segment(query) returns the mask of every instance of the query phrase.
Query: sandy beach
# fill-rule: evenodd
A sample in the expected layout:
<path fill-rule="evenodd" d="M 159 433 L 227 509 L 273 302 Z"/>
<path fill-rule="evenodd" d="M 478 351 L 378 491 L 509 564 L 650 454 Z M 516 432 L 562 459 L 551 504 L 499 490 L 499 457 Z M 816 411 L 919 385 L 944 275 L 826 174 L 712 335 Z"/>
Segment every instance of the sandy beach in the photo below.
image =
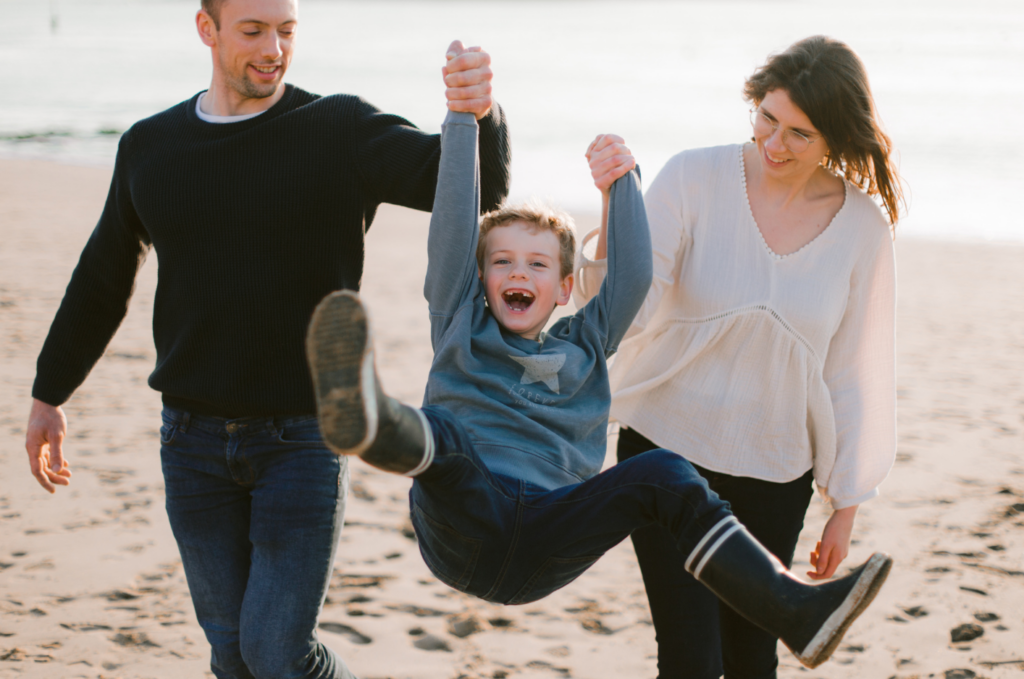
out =
<path fill-rule="evenodd" d="M 150 327 L 157 263 L 152 253 L 141 274 L 127 319 L 85 384 L 65 407 L 70 427 L 65 449 L 74 474 L 72 485 L 50 497 L 30 476 L 23 445 L 36 357 L 69 278 L 104 203 L 111 170 L 24 160 L 0 160 L 0 678 L 209 678 L 208 646 L 197 623 L 164 509 L 158 438 L 160 397 L 145 384 L 155 359 Z M 954 243 L 898 238 L 898 455 L 880 497 L 861 507 L 849 564 L 857 564 L 877 549 L 892 553 L 897 563 L 878 600 L 853 627 L 831 662 L 809 672 L 783 651 L 780 676 L 813 678 L 1020 677 L 1024 669 L 1024 246 Z M 321 636 L 362 679 L 453 679 L 457 677 L 655 677 L 656 643 L 636 558 L 627 540 L 576 582 L 542 602 L 519 607 L 497 607 L 454 592 L 432 577 L 420 558 L 407 516 L 408 479 L 385 475 L 357 461 L 353 465 L 350 502 L 328 599 L 321 617 Z M 428 215 L 384 206 L 369 234 L 364 293 L 374 313 L 382 381 L 395 396 L 419 404 L 431 357 L 426 308 L 422 295 Z M 828 516 L 824 504 L 813 502 L 798 550 L 796 572 L 808 570 L 807 557 Z M 593 216 L 579 216 L 581 232 L 594 223 Z"/>

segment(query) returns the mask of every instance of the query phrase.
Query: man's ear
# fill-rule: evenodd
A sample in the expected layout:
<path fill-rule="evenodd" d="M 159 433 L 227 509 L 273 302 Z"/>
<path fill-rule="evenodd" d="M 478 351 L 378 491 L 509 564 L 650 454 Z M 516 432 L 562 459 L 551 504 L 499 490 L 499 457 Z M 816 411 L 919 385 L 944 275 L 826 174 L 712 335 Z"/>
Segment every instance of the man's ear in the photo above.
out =
<path fill-rule="evenodd" d="M 574 275 L 572 273 L 561 280 L 559 294 L 555 304 L 562 306 L 566 305 L 571 298 L 574 282 Z"/>
<path fill-rule="evenodd" d="M 212 18 L 205 10 L 201 9 L 196 13 L 196 25 L 199 36 L 203 43 L 209 47 L 214 47 L 217 43 L 217 28 Z"/>

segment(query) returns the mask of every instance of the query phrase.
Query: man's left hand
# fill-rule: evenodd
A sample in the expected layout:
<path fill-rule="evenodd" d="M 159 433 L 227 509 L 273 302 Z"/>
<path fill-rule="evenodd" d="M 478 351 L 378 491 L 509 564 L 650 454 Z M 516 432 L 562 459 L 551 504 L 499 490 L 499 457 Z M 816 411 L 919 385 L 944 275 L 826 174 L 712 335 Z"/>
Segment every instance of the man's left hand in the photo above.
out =
<path fill-rule="evenodd" d="M 493 76 L 490 66 L 490 55 L 479 47 L 465 48 L 460 40 L 452 41 L 446 53 L 447 63 L 441 70 L 447 87 L 446 94 L 448 108 L 453 111 L 473 113 L 478 121 L 488 114 L 493 103 L 491 81 Z"/>

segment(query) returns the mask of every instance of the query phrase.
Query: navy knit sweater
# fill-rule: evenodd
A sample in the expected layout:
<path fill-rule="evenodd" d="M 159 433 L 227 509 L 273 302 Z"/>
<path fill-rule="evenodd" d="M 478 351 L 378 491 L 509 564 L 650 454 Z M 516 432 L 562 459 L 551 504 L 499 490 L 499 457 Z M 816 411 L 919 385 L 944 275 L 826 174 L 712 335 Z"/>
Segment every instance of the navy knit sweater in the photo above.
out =
<path fill-rule="evenodd" d="M 211 124 L 195 116 L 197 96 L 132 126 L 121 139 L 109 194 L 99 221 L 82 254 L 39 357 L 33 397 L 52 405 L 62 405 L 85 379 L 124 318 L 138 270 L 151 247 L 156 250 L 159 264 L 153 323 L 157 362 L 148 384 L 162 393 L 166 405 L 199 414 L 227 417 L 291 415 L 316 411 L 304 350 L 305 327 L 315 305 L 332 290 L 359 288 L 363 265 L 364 236 L 380 203 L 387 202 L 427 211 L 432 208 L 440 154 L 440 135 L 427 135 L 400 117 L 384 114 L 360 98 L 347 95 L 321 97 L 288 85 L 281 100 L 259 116 L 237 123 Z M 481 122 L 482 210 L 494 209 L 508 193 L 510 156 L 507 125 L 497 104 Z"/>

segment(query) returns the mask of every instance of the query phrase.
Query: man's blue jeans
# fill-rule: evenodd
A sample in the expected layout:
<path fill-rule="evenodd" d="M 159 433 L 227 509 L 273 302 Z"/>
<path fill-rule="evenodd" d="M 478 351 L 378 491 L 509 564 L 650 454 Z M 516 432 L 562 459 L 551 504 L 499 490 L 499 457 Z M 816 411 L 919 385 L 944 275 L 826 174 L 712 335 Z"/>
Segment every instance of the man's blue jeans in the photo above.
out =
<path fill-rule="evenodd" d="M 711 528 L 731 514 L 727 504 L 719 499 L 685 459 L 668 451 L 655 450 L 615 466 L 582 483 L 547 490 L 519 480 L 490 472 L 477 456 L 465 428 L 445 408 L 430 406 L 423 409 L 433 432 L 436 458 L 427 470 L 415 478 L 410 495 L 412 519 L 424 560 L 438 579 L 456 589 L 498 604 L 520 604 L 538 600 L 573 581 L 609 550 L 643 525 L 659 524 L 670 532 L 683 554 L 688 554 Z"/>
<path fill-rule="evenodd" d="M 161 432 L 161 455 L 166 491 L 166 508 L 182 559 L 197 617 L 212 647 L 211 668 L 218 679 L 283 678 L 354 679 L 344 663 L 317 639 L 316 626 L 331 575 L 335 549 L 343 523 L 348 481 L 347 459 L 337 457 L 322 442 L 316 417 L 226 419 L 196 416 L 165 407 Z"/>

